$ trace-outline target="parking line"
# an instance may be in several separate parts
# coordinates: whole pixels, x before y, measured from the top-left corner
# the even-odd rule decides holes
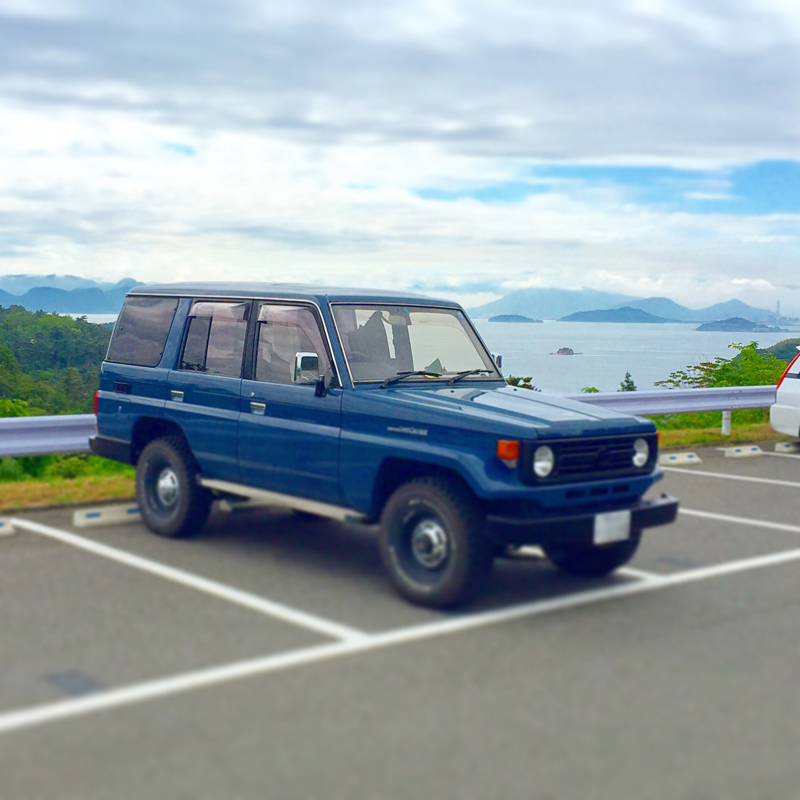
[[[800,488],[800,482],[796,482],[747,476],[727,474],[715,472],[685,469],[665,466],[661,470],[668,472],[681,473],[694,476],[701,476],[738,481],[752,482],[762,484],[766,484]]]
[[[794,459],[800,459],[800,454],[782,453],[768,451],[764,451],[764,455],[774,457]]]
[[[679,513],[685,515],[706,519],[769,529],[795,533],[800,533],[800,526],[741,517],[690,509],[680,508]]]
[[[94,695],[71,699],[0,714],[0,733],[4,733],[120,707],[331,659],[424,640],[523,618],[557,612],[623,597],[800,560],[800,549],[793,550],[655,577],[583,592],[565,597],[529,603],[498,610],[462,616],[367,636],[361,639],[320,645],[145,682]]]
[[[24,530],[56,540],[91,553],[178,584],[283,621],[345,642],[360,641],[367,636],[364,632],[266,599],[202,577],[137,556],[61,530],[19,518],[12,518],[11,523],[18,530]]]
[[[615,574],[643,580],[657,579],[663,576],[656,573],[629,567],[618,568],[615,572]]]

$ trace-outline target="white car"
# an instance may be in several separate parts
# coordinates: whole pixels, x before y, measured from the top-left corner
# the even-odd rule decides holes
[[[776,431],[796,437],[800,437],[800,352],[788,366],[777,385],[776,402],[770,409],[770,421],[772,426]]]

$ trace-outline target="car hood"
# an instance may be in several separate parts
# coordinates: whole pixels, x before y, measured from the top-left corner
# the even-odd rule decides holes
[[[654,429],[653,422],[585,403],[578,402],[554,395],[509,386],[479,388],[473,387],[396,387],[357,392],[369,406],[375,403],[373,414],[381,407],[380,413],[403,421],[421,425],[457,426],[462,429],[489,432],[523,438],[575,436],[641,432]]]

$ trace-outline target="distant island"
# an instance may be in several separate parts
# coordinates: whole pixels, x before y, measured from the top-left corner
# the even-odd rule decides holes
[[[622,308],[577,312],[561,318],[559,321],[576,322],[634,323],[671,323],[677,321],[654,315],[642,310],[626,306]]]
[[[572,348],[566,347],[562,347],[557,350],[555,354],[558,355],[573,355],[575,354]]]
[[[745,332],[784,332],[784,329],[777,327],[773,327],[758,323],[755,323],[740,317],[734,317],[728,319],[704,323],[699,326],[694,330],[701,331]]]
[[[501,314],[489,318],[488,322],[517,323],[540,323],[543,321],[539,319],[534,319],[526,316],[515,314]]]

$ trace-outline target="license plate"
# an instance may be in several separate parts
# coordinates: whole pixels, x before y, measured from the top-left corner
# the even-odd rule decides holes
[[[631,517],[630,509],[622,511],[610,512],[597,514],[594,519],[593,542],[597,545],[626,540],[630,537]]]

